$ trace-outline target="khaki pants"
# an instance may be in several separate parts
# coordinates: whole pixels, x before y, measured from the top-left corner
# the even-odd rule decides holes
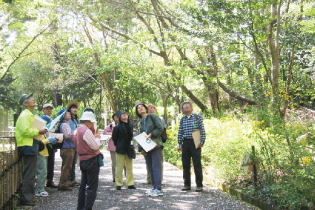
[[[75,149],[74,148],[72,149],[61,149],[60,151],[60,155],[62,159],[61,175],[60,178],[59,187],[64,186],[68,186],[67,183],[72,167],[74,157],[75,153]]]
[[[116,153],[116,177],[115,175],[116,186],[123,186],[123,169],[125,165],[126,167],[126,182],[127,186],[129,186],[134,185],[133,168],[133,160],[129,158],[126,154],[124,155]]]

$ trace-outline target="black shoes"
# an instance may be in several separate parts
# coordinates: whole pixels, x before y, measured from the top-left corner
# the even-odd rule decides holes
[[[184,186],[182,189],[182,191],[187,191],[191,190],[191,187],[189,186]]]
[[[128,185],[128,189],[135,189],[137,188],[133,185],[129,186]]]
[[[21,200],[20,205],[25,206],[36,206],[36,203],[31,201],[22,201]]]
[[[121,186],[117,186],[116,189],[117,190],[121,190]]]
[[[115,182],[115,178],[113,178],[113,182]]]
[[[203,187],[197,187],[195,191],[195,192],[199,192],[203,191]]]
[[[46,187],[53,188],[58,188],[57,184],[56,186],[52,181],[51,183],[47,183],[46,186]]]

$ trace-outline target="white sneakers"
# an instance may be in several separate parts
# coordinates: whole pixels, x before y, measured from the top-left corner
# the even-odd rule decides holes
[[[41,192],[36,191],[35,194],[36,197],[45,197],[49,196],[49,193],[45,191]]]
[[[149,196],[154,197],[163,196],[163,191],[161,190],[156,189],[152,189],[150,193],[149,194],[148,192]]]

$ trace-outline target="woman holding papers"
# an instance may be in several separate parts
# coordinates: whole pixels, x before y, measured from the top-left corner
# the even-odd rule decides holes
[[[152,189],[148,194],[153,197],[163,196],[163,192],[161,186],[161,174],[162,166],[161,162],[162,160],[162,156],[163,142],[161,138],[161,135],[163,131],[163,126],[158,116],[154,114],[148,114],[148,109],[144,103],[140,102],[136,104],[136,115],[141,118],[139,130],[140,133],[144,132],[148,135],[146,137],[148,141],[152,140],[156,143],[156,147],[149,151],[145,152],[141,146],[139,146],[139,150],[145,158],[147,166],[151,175]]]
[[[133,126],[129,121],[129,117],[127,113],[125,112],[119,111],[121,112],[117,112],[117,115],[119,120],[119,124],[115,126],[113,131],[112,138],[116,147],[116,176],[115,174],[116,188],[117,190],[121,190],[121,188],[123,184],[123,169],[125,165],[126,167],[126,183],[128,187],[128,189],[136,189],[134,185],[133,168],[133,160],[127,156],[127,151],[131,144],[131,140],[133,139]]]

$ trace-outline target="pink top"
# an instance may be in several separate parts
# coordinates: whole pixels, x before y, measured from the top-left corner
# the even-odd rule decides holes
[[[113,130],[114,130],[115,125],[114,121],[113,123],[109,124],[106,128],[103,133],[105,135],[112,135]],[[116,148],[112,139],[111,137],[108,143],[107,149],[108,151],[112,151],[115,152],[116,150]],[[112,129],[111,127],[112,124]]]

